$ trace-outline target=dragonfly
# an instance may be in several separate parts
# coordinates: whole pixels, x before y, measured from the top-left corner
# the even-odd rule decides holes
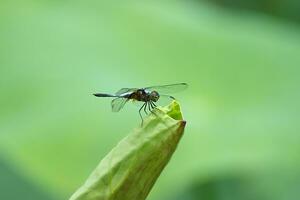
[[[117,112],[121,110],[127,102],[131,101],[135,101],[142,102],[143,104],[139,110],[139,114],[140,116],[143,124],[142,109],[147,114],[148,114],[147,110],[152,113],[153,113],[153,109],[157,106],[156,103],[162,97],[166,97],[175,100],[175,98],[168,94],[179,92],[184,90],[188,87],[188,83],[175,83],[177,84],[162,85],[140,88],[123,88],[119,90],[114,94],[98,93],[93,94],[94,96],[99,97],[109,97],[114,98],[111,102],[112,111]]]

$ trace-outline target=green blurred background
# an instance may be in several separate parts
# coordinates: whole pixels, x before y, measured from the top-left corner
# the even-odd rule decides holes
[[[253,1],[249,0],[179,1],[69,1],[31,0],[23,1],[0,1],[0,175],[0,200],[61,200],[66,199],[82,184],[104,155],[136,126],[140,123],[137,106],[127,105],[121,113],[111,113],[110,100],[95,98],[90,94],[97,92],[114,92],[123,87],[141,87],[151,85],[187,82],[190,86],[188,90],[176,95],[180,102],[187,124],[185,134],[175,154],[150,193],[149,200],[235,200],[240,199],[285,200],[300,199],[300,183],[299,87],[300,39],[300,2],[295,0],[275,0]]]

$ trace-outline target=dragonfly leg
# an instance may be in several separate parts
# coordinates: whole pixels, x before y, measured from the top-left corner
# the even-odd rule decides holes
[[[156,117],[157,115],[153,110],[156,106],[153,101],[150,101],[150,104],[149,108],[152,114],[154,114]],[[151,110],[150,108],[151,105]]]
[[[151,108],[153,109],[158,106],[152,101],[151,102]]]
[[[154,108],[158,106],[152,101],[152,103],[154,107]]]
[[[148,102],[146,102],[144,103],[145,107],[144,105],[144,111],[146,114],[147,115],[148,115],[147,110],[146,111],[148,104]]]
[[[141,118],[142,121],[141,126],[143,126],[143,118],[141,112],[141,111],[145,106],[146,105],[145,102],[139,110],[139,114]]]
[[[149,101],[148,106],[148,110],[152,113],[153,113],[152,108],[153,110],[152,106],[151,101]]]

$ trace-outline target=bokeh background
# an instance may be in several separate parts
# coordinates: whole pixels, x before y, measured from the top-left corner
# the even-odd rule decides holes
[[[137,106],[128,105],[119,113],[112,113],[109,99],[94,98],[91,94],[95,92],[114,92],[123,87],[140,87],[152,85],[186,82],[190,85],[188,90],[176,95],[181,104],[187,124],[185,134],[176,152],[151,192],[148,200],[236,200],[240,199],[285,200],[300,199],[300,142],[299,127],[300,95],[299,91],[300,37],[300,2],[295,0],[252,0],[124,1],[51,1],[43,0],[9,1],[1,0],[0,8],[0,200],[60,200],[67,199],[82,184],[104,155],[136,126],[140,123]]]

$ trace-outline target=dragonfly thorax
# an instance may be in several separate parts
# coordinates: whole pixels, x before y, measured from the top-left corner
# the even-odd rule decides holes
[[[141,89],[137,90],[137,91],[133,93],[128,96],[129,99],[133,99],[138,101],[149,102],[147,101],[157,102],[160,96],[158,92],[153,90],[154,91],[149,91],[144,89]]]

